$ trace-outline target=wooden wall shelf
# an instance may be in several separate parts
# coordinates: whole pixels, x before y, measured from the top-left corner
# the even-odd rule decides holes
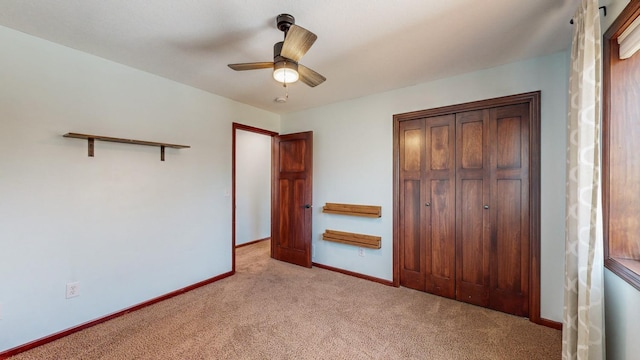
[[[370,248],[375,249],[381,249],[381,237],[361,234],[330,230],[327,229],[323,235],[323,240],[352,245],[360,247]]]
[[[324,213],[336,214],[367,217],[378,218],[382,217],[381,216],[381,206],[359,205],[347,204],[331,203],[327,203],[323,208]]]
[[[95,140],[130,144],[147,146],[151,146],[160,147],[161,153],[161,161],[165,161],[165,147],[173,148],[178,149],[190,148],[190,146],[148,141],[120,138],[76,133],[70,133],[63,135],[64,137],[82,139],[88,140],[88,156],[93,158],[94,154],[94,142]]]

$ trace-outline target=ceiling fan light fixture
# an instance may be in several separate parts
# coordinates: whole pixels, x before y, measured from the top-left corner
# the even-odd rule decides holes
[[[292,15],[284,14],[280,14],[276,20],[278,29],[285,33],[285,39],[274,44],[273,49],[273,62],[261,62],[241,63],[227,64],[230,68],[236,71],[254,70],[261,69],[272,69],[272,75],[275,80],[286,86],[299,80],[310,87],[314,87],[323,83],[326,79],[324,76],[299,63],[300,59],[309,49],[317,39],[317,35],[295,24],[295,20]]]
[[[273,78],[277,81],[284,84],[289,84],[298,81],[299,77],[298,68],[298,64],[294,62],[288,61],[281,61],[274,64]]]

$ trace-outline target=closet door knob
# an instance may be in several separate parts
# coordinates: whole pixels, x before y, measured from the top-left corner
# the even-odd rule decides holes
[[[489,205],[484,205],[483,208],[485,209],[489,209]]]
[[[425,205],[427,207],[429,207],[431,205],[430,202],[426,202]]]

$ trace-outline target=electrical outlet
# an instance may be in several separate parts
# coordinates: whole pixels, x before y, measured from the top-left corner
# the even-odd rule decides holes
[[[365,249],[361,247],[359,247],[358,250],[358,254],[360,257],[364,257],[365,255]]]
[[[67,283],[66,286],[66,297],[67,299],[79,296],[80,294],[80,283],[78,282],[73,282],[71,283]]]

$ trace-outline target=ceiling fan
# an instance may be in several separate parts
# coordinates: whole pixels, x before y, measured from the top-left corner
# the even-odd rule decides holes
[[[274,44],[274,57],[273,62],[260,62],[227,64],[232,70],[240,71],[273,68],[273,78],[285,85],[295,82],[299,80],[311,87],[314,87],[324,82],[326,78],[315,71],[310,69],[299,63],[299,61],[302,57],[310,48],[318,37],[315,34],[299,26],[295,25],[295,20],[293,16],[288,14],[282,14],[277,16],[276,23],[278,29],[284,32],[284,41]]]

